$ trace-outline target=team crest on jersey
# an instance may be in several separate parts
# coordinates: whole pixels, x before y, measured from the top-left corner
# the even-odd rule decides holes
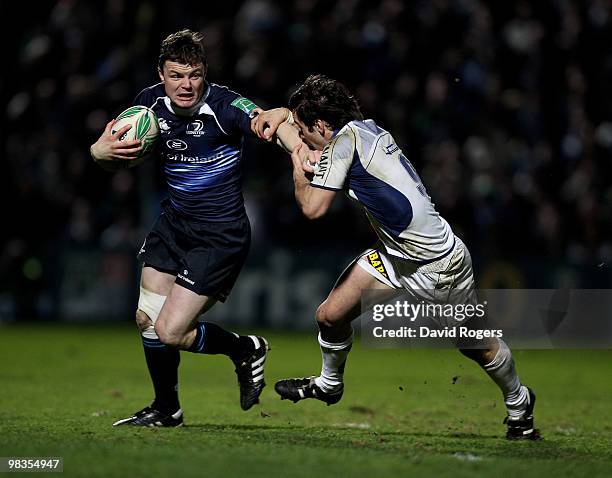
[[[374,269],[376,270],[386,278],[389,278],[388,274],[380,256],[380,255],[376,250],[366,255],[367,260]]]
[[[167,122],[164,118],[158,118],[159,130],[160,128],[161,133],[166,133],[166,134],[170,132],[170,127]]]
[[[396,145],[398,144],[393,143],[384,147],[385,153],[388,155],[390,155],[399,150],[399,146]]]
[[[187,135],[196,136],[194,137],[199,137],[205,134],[203,121],[199,120],[196,120],[191,123],[187,125],[186,132]]]
[[[247,115],[251,115],[251,113],[257,106],[250,100],[244,97],[238,97],[230,104],[233,106],[241,110],[247,114]]]

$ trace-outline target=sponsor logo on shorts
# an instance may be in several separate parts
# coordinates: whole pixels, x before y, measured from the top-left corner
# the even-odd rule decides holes
[[[388,274],[382,261],[382,259],[377,251],[374,251],[366,255],[367,260],[373,268],[381,274],[386,278],[389,278]]]
[[[182,274],[181,275],[180,273],[176,276],[180,279],[190,284],[191,285],[195,285],[195,281],[189,279]]]

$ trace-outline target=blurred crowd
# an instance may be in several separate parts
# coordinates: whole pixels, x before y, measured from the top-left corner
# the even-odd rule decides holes
[[[6,222],[0,233],[0,291],[61,273],[61,250],[84,248],[134,251],[155,217],[158,201],[165,195],[160,165],[152,164],[110,175],[97,167],[89,157],[88,146],[97,139],[107,121],[127,106],[142,88],[157,82],[156,65],[159,42],[169,33],[185,27],[203,31],[209,60],[209,81],[229,86],[265,108],[285,104],[292,89],[310,73],[321,72],[342,81],[357,94],[365,114],[390,131],[420,174],[437,207],[478,258],[524,259],[606,267],[612,256],[612,162],[612,0],[553,0],[508,2],[469,0],[335,0],[193,2],[185,0],[167,2],[112,0],[89,2],[62,0],[29,6],[3,6],[9,47],[1,85],[3,102],[1,194]],[[373,238],[359,212],[341,201],[327,218],[310,227],[294,206],[289,162],[275,147],[249,140],[244,168],[245,195],[255,234],[255,253],[269,247],[367,247]]]

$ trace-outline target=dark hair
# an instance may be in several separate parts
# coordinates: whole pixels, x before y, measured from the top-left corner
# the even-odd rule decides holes
[[[302,122],[311,129],[317,119],[321,119],[329,124],[332,129],[336,130],[353,120],[362,120],[363,116],[356,99],[343,84],[324,75],[318,74],[309,76],[304,82],[291,96],[289,100],[289,108],[296,112]]]
[[[174,61],[182,64],[194,66],[200,63],[204,65],[205,71],[207,67],[207,63],[203,43],[203,35],[188,29],[184,29],[167,36],[162,42],[158,62],[159,71],[163,70],[164,63],[167,61]]]

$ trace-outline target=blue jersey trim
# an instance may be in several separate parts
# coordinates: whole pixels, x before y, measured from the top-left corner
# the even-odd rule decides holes
[[[413,210],[409,199],[402,193],[387,183],[367,172],[361,163],[357,152],[355,150],[349,176],[349,187],[354,193],[359,201],[387,231],[397,237],[409,226],[413,217]]]

